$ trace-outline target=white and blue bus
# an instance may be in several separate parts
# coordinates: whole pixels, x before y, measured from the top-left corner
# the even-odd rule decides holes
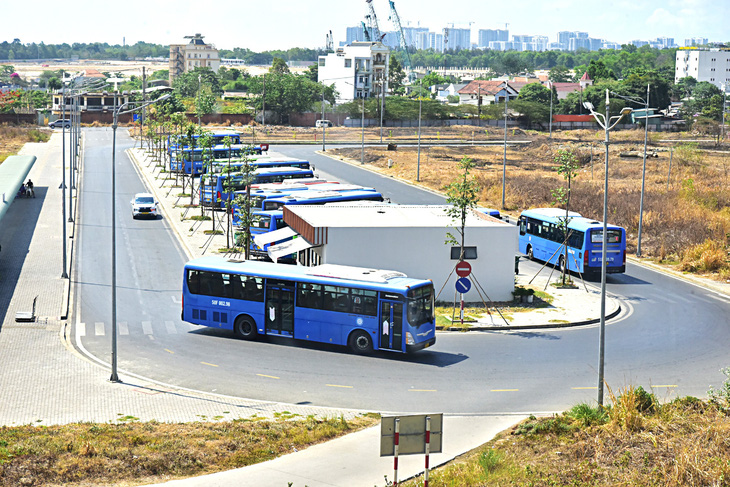
[[[232,172],[230,173],[205,175],[201,176],[200,185],[200,201],[203,206],[224,208],[228,199],[237,191],[245,190],[246,186],[242,172]],[[295,179],[307,179],[314,178],[314,172],[310,169],[306,169],[287,167],[275,167],[271,168],[258,168],[254,171],[252,184],[272,183]]]
[[[435,344],[435,308],[433,283],[429,280],[409,278],[400,272],[327,264],[314,267],[296,266],[256,261],[233,260],[210,255],[189,261],[184,267],[182,291],[182,320],[197,325],[231,330],[240,338],[253,339],[260,335],[271,335],[348,346],[356,353],[367,353],[377,349],[398,352],[413,352]]]
[[[556,265],[562,269],[565,264],[564,251],[560,250],[565,237],[560,223],[566,216],[565,210],[557,208],[539,208],[523,211],[518,220],[519,230],[519,250],[529,258],[547,262]],[[602,253],[603,223],[583,217],[577,212],[569,212],[567,251],[568,255],[567,269],[592,278],[601,277]],[[613,225],[607,225],[607,250],[606,265],[607,273],[624,273],[626,265],[626,233],[624,228]]]

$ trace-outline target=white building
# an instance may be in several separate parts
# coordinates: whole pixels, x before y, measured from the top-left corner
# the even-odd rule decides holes
[[[730,87],[730,50],[726,49],[698,49],[694,50],[686,49],[679,49],[676,53],[675,76],[675,83],[681,79],[690,76],[694,78],[698,81],[707,81],[721,88],[723,84],[727,87]]]
[[[334,84],[338,94],[337,103],[344,103],[363,98],[378,96],[381,92],[388,93],[388,68],[391,49],[379,42],[353,42],[352,44],[338,48],[336,52],[318,57],[318,81],[328,85]]]
[[[458,276],[453,272],[459,256],[459,248],[444,244],[447,232],[456,235],[455,224],[445,211],[448,206],[372,205],[334,205],[316,206],[296,205],[284,207],[284,220],[300,237],[288,242],[297,242],[300,257],[299,261],[311,265],[322,263],[397,270],[405,273],[410,277],[432,279],[437,292],[444,287],[439,300],[452,301],[455,293],[455,283]],[[468,215],[466,221],[466,260],[473,266],[472,290],[465,294],[465,301],[476,302],[481,300],[475,289],[477,282],[492,301],[511,301],[514,287],[514,262],[517,249],[518,227],[475,211]],[[282,254],[293,252],[290,248]]]
[[[212,44],[206,44],[203,40],[204,36],[198,33],[193,36],[185,36],[191,40],[188,44],[170,44],[169,71],[169,78],[171,86],[176,77],[184,73],[192,71],[197,67],[206,68],[210,68],[213,72],[217,73],[220,67],[220,58],[217,48]]]

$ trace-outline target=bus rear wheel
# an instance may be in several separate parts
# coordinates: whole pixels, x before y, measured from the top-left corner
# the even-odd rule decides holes
[[[357,330],[350,335],[349,342],[349,346],[351,350],[355,353],[359,354],[363,354],[370,353],[373,348],[373,344],[372,340],[369,335],[365,332],[361,330]]]
[[[565,260],[564,256],[560,256],[558,265],[561,272],[562,273],[567,273],[566,265],[565,264]]]
[[[247,317],[239,317],[234,324],[234,332],[240,339],[251,340],[257,337],[257,331],[255,323],[251,318]]]

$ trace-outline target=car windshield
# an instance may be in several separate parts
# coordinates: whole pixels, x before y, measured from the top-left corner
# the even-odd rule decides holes
[[[138,197],[135,199],[135,203],[140,204],[152,204],[154,203],[154,199],[151,197]]]

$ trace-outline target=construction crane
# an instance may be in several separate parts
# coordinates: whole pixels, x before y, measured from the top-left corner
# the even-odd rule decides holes
[[[371,23],[371,40],[378,42],[381,42],[385,35],[381,33],[378,24],[377,18],[374,7],[372,4],[372,0],[366,0],[370,13],[367,17]]]
[[[390,15],[389,19],[393,23],[399,38],[399,42],[400,48],[404,54],[404,66],[405,70],[408,75],[409,80],[413,81],[415,78],[415,73],[413,73],[411,64],[410,55],[408,50],[408,46],[399,16],[395,7],[394,1],[390,0],[391,15]]]
[[[364,40],[369,42],[371,39],[370,32],[364,21],[361,22],[362,25]]]

